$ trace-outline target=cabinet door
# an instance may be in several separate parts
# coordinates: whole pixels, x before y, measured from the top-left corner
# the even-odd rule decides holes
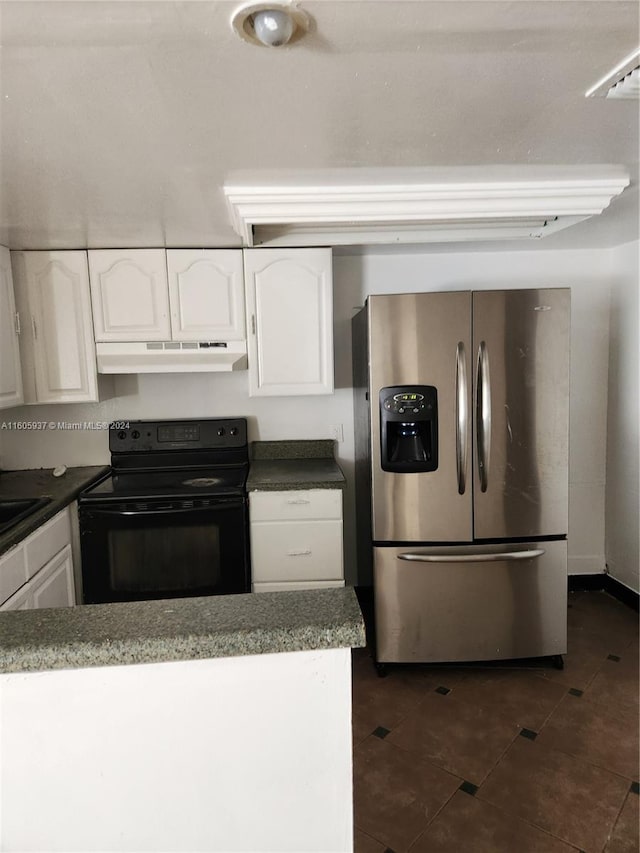
[[[30,592],[30,584],[26,584],[0,606],[0,611],[23,610],[32,609],[33,605],[33,601]]]
[[[9,249],[0,246],[0,408],[7,408],[18,405],[23,402],[23,398],[17,318],[15,306],[12,275]]]
[[[32,608],[38,608],[73,606],[75,602],[73,575],[73,568],[70,545],[66,545],[64,549],[51,560],[32,580],[28,585],[31,589],[32,601]]]
[[[246,339],[245,328],[243,262],[241,250],[167,250],[167,262],[172,340],[222,341]]]
[[[24,542],[24,547],[28,579],[32,578],[56,555],[71,541],[70,509],[66,507],[30,535]]]
[[[21,345],[25,365],[31,366],[34,382],[25,385],[25,403],[94,401],[98,399],[95,348],[93,338],[86,252],[82,251],[64,251],[56,252],[30,251],[18,253],[14,267],[19,301],[28,310],[29,322],[23,315]]]
[[[246,300],[249,325],[249,396],[313,395],[333,393],[333,329],[331,249],[246,249],[244,253]]]
[[[28,579],[28,575],[25,556],[25,550],[22,544],[18,544],[0,558],[0,603],[6,600],[10,597],[26,583]]]
[[[92,250],[88,251],[95,338],[96,342],[121,341],[170,341],[169,305],[165,249],[137,249],[132,250]]]

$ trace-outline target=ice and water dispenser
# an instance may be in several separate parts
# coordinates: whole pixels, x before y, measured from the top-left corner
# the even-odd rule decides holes
[[[437,389],[432,386],[389,386],[381,389],[379,396],[381,431],[381,466],[384,471],[402,473],[412,473],[434,471],[438,468],[438,438]]]

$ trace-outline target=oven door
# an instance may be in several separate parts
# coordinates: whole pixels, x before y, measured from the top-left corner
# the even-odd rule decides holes
[[[238,497],[199,499],[195,507],[193,501],[137,501],[80,505],[80,522],[83,592],[83,603],[98,603],[250,592],[246,497]]]

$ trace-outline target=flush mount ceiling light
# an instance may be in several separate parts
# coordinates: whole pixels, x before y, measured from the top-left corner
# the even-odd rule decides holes
[[[249,4],[240,8],[233,14],[231,22],[234,30],[241,38],[250,43],[261,46],[276,47],[292,43],[302,38],[309,28],[309,16],[298,7],[290,3],[267,2]]]

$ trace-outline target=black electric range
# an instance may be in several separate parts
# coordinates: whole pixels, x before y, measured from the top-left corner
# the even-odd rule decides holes
[[[84,603],[250,592],[250,578],[246,481],[249,463],[246,418],[157,421],[121,421],[110,426],[111,472],[79,496],[83,589]]]

